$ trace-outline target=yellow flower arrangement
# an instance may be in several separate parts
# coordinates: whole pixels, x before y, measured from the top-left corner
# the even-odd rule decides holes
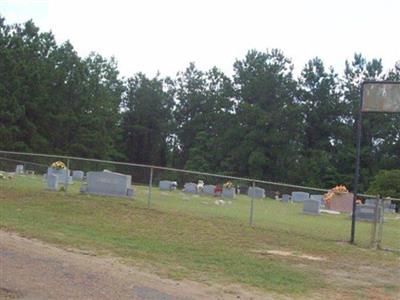
[[[61,161],[55,161],[57,162],[53,162],[51,165],[51,168],[59,170],[61,169],[65,169],[66,168],[65,164]]]
[[[231,181],[227,181],[229,182],[224,183],[223,187],[227,189],[233,188],[233,185]]]
[[[347,193],[349,192],[345,185],[338,185],[328,191],[328,193],[324,194],[324,199],[325,203],[329,205],[335,195],[340,194]]]

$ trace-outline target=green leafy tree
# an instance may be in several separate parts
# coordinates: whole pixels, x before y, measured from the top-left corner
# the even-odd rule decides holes
[[[374,195],[379,195],[383,197],[387,197],[400,198],[400,169],[395,170],[383,170],[378,173],[374,178],[368,190],[368,193]]]
[[[149,80],[144,74],[140,73],[128,79],[122,114],[122,134],[124,143],[123,146],[124,152],[129,161],[133,162],[163,165],[167,165],[168,154],[170,147],[169,142],[171,135],[173,125],[172,110],[174,103],[172,97],[164,90],[164,81],[156,77]]]
[[[235,163],[234,169],[238,173],[244,175],[253,175],[274,180],[299,181],[299,176],[290,170],[297,170],[299,163],[299,156],[301,144],[299,139],[302,125],[301,116],[295,95],[297,83],[293,78],[291,62],[279,50],[273,50],[265,53],[254,51],[249,51],[244,60],[237,61],[234,65],[234,80],[238,103],[236,111],[238,121],[234,138],[236,145],[231,148],[230,155]]]

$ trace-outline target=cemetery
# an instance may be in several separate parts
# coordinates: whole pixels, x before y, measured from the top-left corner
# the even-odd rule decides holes
[[[265,189],[259,187],[246,189],[246,194],[237,193],[234,185],[226,182],[220,186],[222,195],[215,197],[217,185],[209,184],[205,181],[201,192],[196,182],[177,183],[171,180],[162,180],[155,182],[152,191],[151,210],[146,209],[148,198],[148,186],[133,183],[130,175],[121,174],[105,170],[84,172],[69,171],[61,170],[48,170],[44,175],[16,176],[9,180],[0,180],[0,190],[10,197],[20,190],[32,192],[37,198],[29,197],[23,201],[3,203],[3,208],[7,212],[1,224],[13,224],[13,218],[7,214],[21,215],[20,220],[27,220],[21,226],[30,230],[42,239],[51,241],[61,231],[65,237],[62,243],[68,243],[71,238],[79,238],[82,247],[102,247],[112,252],[132,254],[138,246],[154,256],[153,244],[157,244],[157,251],[164,251],[165,244],[156,242],[168,237],[163,243],[173,243],[180,249],[178,254],[169,254],[168,257],[178,261],[180,265],[190,268],[193,260],[182,260],[182,254],[213,268],[214,264],[203,258],[215,255],[215,260],[219,261],[227,272],[244,274],[250,280],[267,283],[265,274],[258,275],[257,270],[269,267],[263,255],[248,255],[249,248],[241,248],[241,240],[245,239],[252,249],[268,236],[267,246],[273,249],[281,249],[281,242],[294,252],[326,257],[330,260],[337,260],[336,256],[342,246],[338,241],[347,241],[350,221],[349,213],[323,214],[321,210],[326,195],[310,194],[295,190],[290,194],[282,194],[280,201],[267,197]],[[357,206],[357,246],[368,247],[370,241],[371,221],[372,216],[370,208],[373,201],[368,199],[365,204]],[[400,234],[400,218],[396,219],[392,211],[385,214],[385,227],[384,244],[393,248],[397,247],[396,237]],[[243,270],[243,265],[238,269],[231,262],[232,255],[248,261],[258,267]],[[291,269],[282,271],[278,265],[272,269],[274,273],[293,280],[299,275]],[[254,195],[254,230],[248,231],[248,216],[251,200]],[[349,248],[346,260],[362,259],[356,248]],[[57,211],[57,227],[49,226],[55,222],[51,216],[53,211]],[[68,182],[68,198],[64,192],[58,192]],[[303,283],[289,285],[297,289],[301,287]],[[32,218],[40,218],[41,222],[31,222]],[[174,263],[169,263],[168,268],[175,270]],[[15,210],[15,205],[22,206],[24,210]],[[393,263],[391,256],[387,256],[388,263]],[[66,180],[68,172],[73,181]],[[148,243],[149,231],[153,239]],[[187,244],[179,238],[183,234]],[[319,282],[327,280],[319,275]],[[80,228],[71,235],[67,232]],[[42,207],[41,212],[36,210],[37,205]],[[85,234],[87,230],[93,231],[90,235]],[[310,283],[316,280],[310,275]],[[135,242],[140,235],[140,243]],[[163,255],[157,259],[166,259]],[[285,289],[290,287],[284,283]]]

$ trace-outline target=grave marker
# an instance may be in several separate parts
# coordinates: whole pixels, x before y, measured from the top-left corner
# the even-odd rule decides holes
[[[248,195],[249,197],[260,198],[265,198],[265,190],[261,188],[257,187],[249,187],[248,191]]]
[[[90,194],[109,196],[126,197],[133,197],[133,190],[131,187],[131,176],[118,173],[110,172],[87,172],[87,182],[82,187],[81,192],[84,192]]]

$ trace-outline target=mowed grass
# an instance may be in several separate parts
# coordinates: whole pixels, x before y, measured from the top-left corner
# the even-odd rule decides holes
[[[44,191],[40,177],[31,176],[0,181],[0,227],[23,235],[66,247],[72,247],[121,257],[128,262],[156,272],[160,275],[178,279],[185,278],[208,282],[237,283],[284,295],[308,295],[333,289],[324,269],[346,268],[350,271],[357,268],[364,260],[373,266],[397,266],[399,259],[398,253],[363,250],[343,242],[348,238],[350,222],[348,216],[306,216],[301,213],[301,205],[285,204],[272,200],[256,200],[255,205],[254,227],[247,226],[251,200],[242,196],[224,205],[216,206],[214,198],[187,195],[179,191],[161,192],[153,187],[151,209],[147,209],[147,187],[135,187],[136,196],[134,200],[84,195],[78,193],[79,183],[68,187],[68,193]],[[389,246],[396,247],[400,234],[400,221],[393,218],[385,224],[385,237]],[[297,255],[305,254],[324,258],[324,262],[287,257],[268,255],[267,250],[290,251]],[[358,222],[357,233],[362,244],[369,242],[371,224]],[[396,294],[400,288],[390,281],[376,287],[391,295]],[[357,295],[363,296],[362,287],[358,286]],[[340,286],[334,286],[335,292],[341,293]]]

